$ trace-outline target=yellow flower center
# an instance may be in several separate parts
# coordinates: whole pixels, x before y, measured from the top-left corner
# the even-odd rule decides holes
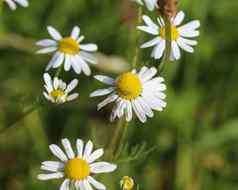
[[[61,39],[59,42],[59,48],[58,46],[59,51],[64,53],[73,55],[78,53],[80,50],[80,46],[77,42],[77,41],[70,37],[68,37]]]
[[[65,95],[65,93],[61,90],[54,90],[50,93],[51,94],[49,95],[55,99],[57,99]]]
[[[90,174],[90,169],[89,164],[84,160],[79,158],[75,158],[70,160],[66,163],[64,171],[66,179],[67,178],[73,180],[82,180],[89,176]]]
[[[134,181],[131,177],[127,176],[124,176],[121,181],[121,186],[123,190],[131,190],[134,186]]]
[[[177,28],[175,27],[177,26],[171,26],[171,40],[174,41],[178,39],[179,37],[179,33]],[[161,27],[160,30],[160,37],[164,39],[166,38],[165,29],[165,27]]]
[[[138,76],[137,75],[130,72],[128,72],[119,76],[118,80],[117,81],[116,88],[117,86],[117,92],[119,96],[127,100],[131,100],[136,98],[141,94],[142,90],[142,84]]]

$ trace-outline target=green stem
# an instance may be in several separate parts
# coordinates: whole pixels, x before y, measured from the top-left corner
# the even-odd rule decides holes
[[[137,64],[138,66],[139,54],[139,49],[140,49],[138,44],[139,44],[140,35],[141,33],[140,31],[136,31],[135,38],[135,52],[133,61],[132,66],[133,69],[136,68]],[[137,25],[140,25],[142,22],[142,18],[143,10],[141,6],[139,6],[138,10],[138,14]]]
[[[34,104],[21,115],[22,116],[18,118],[14,121],[8,126],[3,129],[0,131],[0,135],[4,134],[5,133],[9,130],[17,126],[16,124],[21,121],[26,117],[39,108],[39,107],[42,105],[38,102]]]
[[[164,18],[165,22],[165,36],[166,44],[165,53],[162,61],[160,65],[159,63],[159,67],[158,69],[160,73],[162,73],[166,64],[168,64],[170,62],[171,46],[172,39],[171,38],[171,24],[170,19],[166,18]]]
[[[54,78],[58,78],[63,68],[63,63],[57,70],[55,74]]]

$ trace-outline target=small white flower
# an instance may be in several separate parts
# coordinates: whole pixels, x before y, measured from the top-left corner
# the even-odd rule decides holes
[[[103,149],[98,149],[93,152],[93,143],[89,140],[84,147],[84,143],[81,139],[77,139],[76,143],[77,153],[73,151],[71,144],[68,139],[62,139],[62,144],[66,153],[66,155],[60,147],[54,144],[50,145],[49,147],[54,156],[55,156],[61,161],[46,161],[42,162],[41,169],[48,172],[47,174],[42,174],[38,175],[38,180],[43,180],[58,179],[63,178],[64,180],[60,187],[60,190],[68,190],[74,187],[79,190],[92,190],[92,186],[99,190],[106,190],[106,187],[101,183],[94,179],[91,175],[102,173],[108,173],[113,171],[118,167],[114,164],[111,164],[107,162],[93,162],[102,156],[104,152]]]
[[[108,95],[107,98],[97,105],[98,110],[110,103],[115,102],[110,119],[112,122],[116,117],[120,118],[125,114],[127,122],[131,121],[133,112],[133,110],[142,123],[147,121],[147,117],[153,117],[153,110],[162,111],[166,107],[166,103],[163,99],[167,96],[162,92],[166,90],[166,86],[162,77],[157,77],[153,78],[157,72],[156,68],[152,67],[153,68],[142,67],[142,69],[137,73],[135,69],[131,72],[123,73],[115,80],[109,77],[100,75],[94,77],[101,82],[111,86],[111,87],[105,89],[101,89],[97,90],[90,94],[90,97],[101,96]]]
[[[69,71],[72,67],[74,71],[78,74],[82,72],[86,75],[88,76],[92,73],[88,65],[88,63],[92,64],[96,64],[96,60],[95,57],[89,52],[94,52],[98,49],[96,44],[81,44],[84,38],[84,36],[80,36],[80,28],[77,26],[74,27],[70,36],[68,37],[62,37],[60,33],[54,28],[52,26],[48,26],[47,29],[49,33],[53,39],[44,39],[40,41],[39,40],[36,44],[43,47],[44,48],[36,52],[42,54],[48,53],[55,52],[51,60],[46,68],[46,72],[47,71],[51,68],[57,68],[64,64],[64,69],[65,71]]]
[[[4,0],[9,6],[11,10],[15,10],[17,6],[16,4],[18,3],[20,5],[24,7],[30,6],[29,5],[29,4],[27,0]]]
[[[183,11],[180,11],[176,16],[171,19],[171,38],[172,40],[171,45],[172,49],[170,57],[170,60],[176,60],[180,59],[181,55],[181,53],[179,47],[186,51],[190,53],[194,52],[193,46],[197,45],[197,41],[190,39],[191,38],[199,36],[199,31],[196,30],[200,27],[200,22],[197,20],[192,21],[184,25],[180,26],[179,26],[182,22],[184,19],[185,15]],[[164,52],[166,44],[165,36],[165,26],[164,21],[160,16],[157,20],[158,24],[154,23],[151,19],[151,18],[145,15],[144,14],[143,19],[146,25],[144,26],[139,26],[137,27],[138,29],[155,36],[157,36],[153,39],[143,44],[141,47],[142,48],[154,47],[150,57],[152,57],[156,59],[160,59],[162,56]]]
[[[53,103],[62,104],[68,101],[71,101],[77,98],[78,97],[78,93],[74,93],[70,95],[69,94],[77,85],[78,84],[78,80],[76,79],[72,80],[69,85],[66,85],[66,83],[60,79],[57,78],[57,77],[52,80],[52,79],[48,73],[45,73],[43,76],[45,84],[44,86],[46,90],[46,92],[43,92],[43,94],[47,100],[51,101]]]
[[[156,8],[158,8],[157,1],[158,0],[130,0],[133,1],[141,5],[144,5],[145,4],[148,10],[152,11]]]

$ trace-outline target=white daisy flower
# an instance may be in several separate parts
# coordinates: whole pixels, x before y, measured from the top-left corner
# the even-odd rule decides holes
[[[200,22],[197,20],[192,21],[184,25],[180,26],[179,26],[182,22],[184,19],[185,15],[183,11],[180,11],[176,16],[171,19],[171,38],[172,40],[171,45],[172,49],[170,57],[171,60],[177,60],[181,57],[181,53],[179,47],[186,51],[190,53],[194,52],[193,46],[197,45],[197,41],[190,39],[191,38],[199,36],[199,31],[196,30],[200,27]],[[165,50],[166,43],[165,36],[165,26],[164,21],[161,16],[157,19],[158,23],[158,24],[154,23],[151,19],[151,18],[145,15],[144,14],[143,19],[146,25],[144,26],[139,26],[136,28],[152,35],[157,36],[153,39],[143,44],[141,47],[142,48],[154,47],[150,57],[152,57],[156,59],[160,59],[162,56]]]
[[[143,67],[138,73],[135,69],[131,72],[127,72],[122,74],[115,80],[109,77],[100,75],[94,77],[101,82],[111,86],[111,87],[105,89],[101,89],[97,90],[90,94],[90,97],[92,97],[108,95],[107,98],[97,105],[98,110],[110,103],[115,102],[110,119],[112,122],[116,117],[120,118],[125,114],[127,122],[131,121],[133,112],[134,111],[139,120],[144,123],[147,119],[147,117],[153,117],[153,110],[162,111],[166,107],[166,103],[163,99],[167,96],[162,92],[166,90],[166,86],[162,77],[158,77],[152,78],[157,74],[157,69],[153,67],[151,68]]]
[[[44,86],[46,91],[44,92],[43,93],[43,94],[47,100],[51,101],[53,103],[62,104],[68,101],[71,101],[77,98],[78,97],[78,93],[74,93],[70,95],[69,94],[78,84],[78,80],[76,79],[72,80],[69,85],[66,85],[66,84],[63,80],[59,79],[56,76],[52,81],[52,79],[48,73],[45,73],[43,76],[45,84]]]
[[[22,6],[24,7],[28,7],[29,5],[28,1],[26,0],[4,0],[9,6],[11,10],[15,10],[17,7],[17,3]]]
[[[104,152],[103,149],[98,149],[93,152],[93,143],[89,140],[84,147],[84,142],[78,138],[76,143],[77,153],[75,154],[68,139],[62,139],[62,144],[66,153],[66,155],[60,147],[54,144],[50,145],[49,147],[51,151],[60,161],[46,161],[42,162],[41,169],[48,172],[47,174],[42,174],[38,175],[38,179],[41,180],[59,179],[61,178],[65,179],[61,185],[60,190],[68,190],[74,187],[79,190],[93,190],[92,186],[100,190],[104,190],[107,188],[103,184],[94,179],[91,175],[95,174],[104,173],[108,173],[113,171],[118,167],[114,164],[111,164],[107,162],[93,162],[103,155]]]
[[[40,41],[39,40],[36,44],[43,47],[44,48],[36,52],[42,54],[48,53],[55,52],[54,55],[46,68],[46,72],[47,71],[51,68],[57,68],[64,64],[64,69],[65,71],[69,71],[72,67],[74,71],[78,74],[82,72],[86,75],[88,76],[92,73],[88,65],[88,63],[92,64],[96,64],[96,60],[95,57],[89,52],[94,52],[98,49],[96,44],[81,44],[84,38],[84,36],[80,36],[80,28],[77,26],[74,27],[70,36],[68,37],[62,37],[60,33],[54,28],[52,26],[48,26],[47,28],[49,33],[53,39],[44,39]]]
[[[148,10],[152,11],[156,8],[158,8],[157,0],[130,0],[133,1],[141,5],[144,5],[145,4]]]

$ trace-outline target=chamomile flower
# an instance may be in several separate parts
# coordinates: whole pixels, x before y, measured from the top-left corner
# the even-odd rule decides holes
[[[44,86],[46,91],[44,92],[43,93],[43,94],[47,100],[51,101],[53,103],[62,104],[68,101],[71,101],[77,98],[78,97],[78,93],[74,93],[70,95],[69,94],[77,85],[78,84],[78,80],[76,79],[72,80],[68,86],[63,80],[59,79],[56,76],[52,81],[52,79],[48,73],[45,73],[43,76],[45,84]]]
[[[64,64],[64,69],[65,71],[69,71],[72,67],[74,71],[79,75],[82,71],[85,75],[89,76],[91,73],[91,71],[88,64],[96,64],[96,60],[95,57],[90,53],[98,50],[96,49],[98,49],[96,44],[81,44],[82,40],[83,42],[84,36],[80,36],[80,28],[77,26],[74,27],[70,36],[66,37],[62,37],[60,33],[54,28],[52,26],[48,26],[47,29],[49,33],[53,39],[44,39],[40,41],[39,40],[36,44],[43,47],[44,48],[36,52],[42,54],[54,52],[54,54],[51,60],[47,66],[46,69],[47,72],[50,68],[57,68]]]
[[[194,52],[193,46],[197,45],[197,41],[191,39],[191,38],[199,36],[199,31],[197,30],[200,26],[200,22],[197,20],[192,21],[184,25],[180,26],[179,26],[182,22],[184,19],[185,15],[183,11],[180,11],[176,16],[171,19],[171,41],[172,39],[171,45],[172,49],[170,57],[171,60],[176,60],[180,59],[181,55],[181,53],[179,47],[186,51],[190,53]],[[158,24],[154,23],[151,19],[151,18],[145,15],[144,14],[143,19],[146,25],[144,26],[139,26],[136,28],[152,35],[157,36],[153,39],[143,44],[141,47],[142,48],[154,47],[150,57],[152,57],[156,59],[160,59],[162,56],[165,50],[166,43],[165,36],[166,36],[165,31],[165,27],[164,20],[160,17],[156,20],[158,20]]]
[[[62,144],[66,153],[66,155],[60,147],[54,144],[50,145],[49,147],[54,156],[55,156],[61,161],[44,161],[41,165],[41,169],[47,172],[46,174],[39,174],[37,178],[40,180],[44,180],[57,179],[63,178],[64,180],[60,187],[60,190],[69,190],[72,186],[79,190],[92,190],[92,186],[100,190],[104,190],[107,188],[103,184],[94,179],[91,175],[103,173],[108,173],[113,171],[118,167],[114,164],[111,164],[107,162],[93,162],[103,155],[104,152],[103,149],[98,149],[93,152],[93,143],[89,140],[84,147],[84,142],[78,138],[76,142],[77,153],[74,152],[68,139],[62,139]]]
[[[27,0],[4,0],[9,6],[11,10],[15,10],[17,7],[17,3],[22,6],[25,7],[27,7],[29,4]]]
[[[134,185],[134,181],[133,178],[132,178],[128,176],[123,176],[123,177],[120,182],[120,183],[122,190],[132,190],[135,184]]]
[[[157,0],[130,0],[133,1],[141,5],[144,5],[145,4],[148,10],[152,11],[156,8],[158,7],[157,2]]]
[[[162,77],[158,77],[152,78],[156,75],[157,71],[154,67],[150,68],[144,67],[138,72],[135,70],[121,74],[120,76],[115,79],[105,76],[100,75],[96,75],[95,78],[101,82],[111,86],[109,88],[97,90],[90,94],[90,97],[92,97],[108,95],[107,98],[97,105],[98,110],[110,103],[115,102],[110,118],[111,121],[115,120],[116,117],[120,118],[125,115],[127,122],[131,121],[133,113],[133,110],[141,122],[146,122],[147,116],[152,118],[154,114],[152,110],[162,111],[166,107],[166,103],[164,100],[166,96],[163,91],[167,90]]]

